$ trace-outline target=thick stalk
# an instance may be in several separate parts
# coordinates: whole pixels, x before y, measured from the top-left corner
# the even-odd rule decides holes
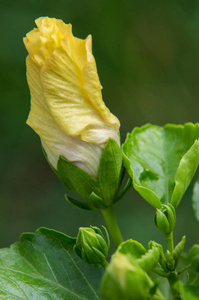
[[[123,239],[120,230],[118,226],[117,220],[115,216],[115,214],[112,207],[109,207],[109,208],[101,210],[108,227],[109,231],[113,241],[116,248],[123,242]]]
[[[168,278],[168,279],[171,289],[174,299],[178,300],[185,299],[183,298],[184,294],[182,282],[179,279],[179,278],[175,272],[171,272]]]
[[[105,269],[108,267],[109,263],[105,260],[101,263],[101,266]]]
[[[165,235],[167,247],[167,250],[169,250],[171,254],[172,254],[172,253],[174,249],[173,234],[173,232],[169,233],[171,234]]]

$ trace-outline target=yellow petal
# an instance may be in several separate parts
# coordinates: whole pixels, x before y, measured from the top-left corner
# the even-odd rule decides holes
[[[63,36],[65,35],[69,36],[71,33],[71,24],[66,25],[63,21],[52,18],[45,17],[41,17],[35,21],[38,28],[33,30],[28,33],[24,39],[24,43],[26,48],[30,55],[32,60],[40,67],[44,64],[46,59],[61,43]]]
[[[99,146],[86,143],[87,142],[82,141],[77,137],[73,137],[64,133],[60,129],[54,121],[45,102],[45,98],[43,97],[43,93],[40,81],[40,69],[34,63],[29,56],[27,59],[27,78],[31,93],[31,110],[27,122],[28,125],[31,126],[40,137],[47,153],[48,159],[55,169],[57,168],[57,162],[60,155],[64,156],[66,158],[70,161],[78,165],[87,172],[94,177],[97,177],[98,169],[102,150]]]
[[[108,139],[111,138],[117,142],[120,147],[120,139],[119,135],[117,131],[111,127],[104,125],[102,126],[101,126],[89,128],[82,133],[81,138],[82,140],[99,145],[103,148],[105,147]]]
[[[119,145],[118,129],[120,125],[118,119],[111,113],[102,100],[101,87],[97,72],[95,60],[92,53],[92,41],[89,35],[85,41],[74,37],[72,33],[72,26],[65,24],[62,20],[51,19],[47,17],[43,17],[36,20],[37,28],[28,33],[24,41],[24,43],[29,53],[27,60],[27,73],[28,81],[31,93],[31,110],[27,122],[37,133],[41,137],[42,143],[47,153],[49,160],[55,168],[60,155],[62,155],[95,177],[97,176],[98,167],[102,151],[109,137],[114,139]]]
[[[94,127],[107,125],[117,130],[119,129],[119,122],[117,118],[113,116],[103,102],[101,94],[101,88],[96,69],[94,58],[89,58],[82,71],[80,67],[68,53],[67,48],[64,42],[46,59],[46,62],[42,68],[41,79],[43,89],[45,98],[50,111],[55,121],[62,130],[66,133],[75,136],[79,136],[82,138],[84,130],[92,126]]]
[[[105,105],[102,99],[101,89],[101,85],[98,77],[96,65],[94,57],[92,53],[92,39],[89,35],[86,41],[87,61],[82,71],[82,74],[84,82],[84,88],[86,92],[87,96],[87,97],[90,101],[94,109],[98,112],[105,124],[109,126],[114,128],[117,132],[119,129],[120,125],[119,121],[109,110]]]

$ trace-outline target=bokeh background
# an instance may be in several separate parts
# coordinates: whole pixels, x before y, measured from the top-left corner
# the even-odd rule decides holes
[[[30,103],[30,97],[25,74],[25,59],[27,54],[21,38],[34,27],[34,20],[40,16],[56,17],[73,24],[73,32],[76,37],[84,38],[91,33],[93,37],[93,50],[96,60],[100,79],[103,86],[103,97],[106,104],[110,109],[121,121],[121,139],[125,140],[126,133],[135,127],[148,123],[157,124],[195,122],[199,121],[199,0],[174,0],[170,1],[154,0],[126,0],[122,1],[102,0],[1,0],[0,5],[1,16],[0,21],[0,136],[1,143],[0,150],[0,247],[6,247],[18,240],[22,232],[33,232],[39,227],[43,226],[62,231],[69,235],[76,236],[79,226],[100,225],[104,223],[99,211],[92,212],[82,211],[68,204],[63,197],[66,191],[48,165],[44,158],[41,150],[39,137],[26,124]],[[122,201],[116,205],[115,209],[124,238],[134,238],[146,246],[150,238],[162,243],[163,239],[153,223],[155,210],[148,205],[132,188]],[[194,216],[191,205],[192,186],[191,185],[177,210],[177,225],[175,231],[175,242],[179,241],[183,234],[187,234],[187,248],[199,239],[199,226]]]

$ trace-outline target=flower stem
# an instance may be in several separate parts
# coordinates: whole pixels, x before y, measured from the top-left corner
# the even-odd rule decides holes
[[[168,279],[171,289],[174,299],[184,299],[183,296],[184,292],[183,289],[183,285],[181,281],[180,282],[179,278],[175,272],[170,272],[170,274],[168,278]]]
[[[167,250],[169,250],[171,254],[172,254],[172,253],[174,249],[173,234],[173,232],[169,233],[171,234],[165,235],[167,247]]]
[[[101,265],[105,270],[106,268],[109,264],[105,259],[101,264]]]
[[[155,269],[152,271],[162,277],[168,278],[169,275],[170,274],[163,271],[158,269]]]
[[[190,267],[191,267],[191,264],[190,264],[186,266],[177,272],[177,274],[178,276],[182,274],[184,272]]]
[[[116,217],[112,207],[108,207],[110,208],[103,209],[101,210],[108,227],[110,233],[112,237],[114,244],[116,248],[123,242],[123,239],[119,228],[118,225]]]

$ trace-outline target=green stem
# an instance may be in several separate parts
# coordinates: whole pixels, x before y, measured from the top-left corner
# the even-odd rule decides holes
[[[171,289],[174,299],[177,299],[181,300],[179,299],[184,299],[183,296],[183,287],[182,283],[179,279],[179,278],[175,272],[171,272],[168,278],[168,279]]]
[[[191,267],[191,264],[190,264],[186,266],[177,272],[177,274],[178,276],[182,274],[184,272],[190,267]]]
[[[170,274],[163,271],[158,269],[155,269],[152,271],[162,277],[168,278],[169,275]]]
[[[101,264],[101,265],[105,270],[109,264],[105,259]]]
[[[118,226],[117,220],[115,216],[115,214],[112,207],[109,207],[109,208],[101,210],[105,220],[109,229],[109,231],[112,237],[114,244],[116,248],[123,242],[123,239],[120,230]]]
[[[173,232],[169,233],[171,234],[165,235],[167,247],[167,250],[169,250],[171,254],[172,254],[172,253],[174,249],[173,233]]]

